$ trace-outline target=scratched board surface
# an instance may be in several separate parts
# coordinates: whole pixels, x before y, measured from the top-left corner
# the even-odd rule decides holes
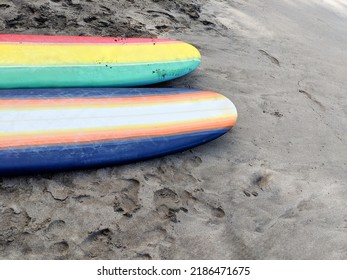
[[[191,72],[197,68],[201,60],[200,52],[190,44],[178,41],[159,39],[99,37],[53,36],[0,34],[0,88],[32,88],[55,87],[98,87],[103,86],[124,87],[146,85],[165,81],[180,77]]]
[[[214,139],[224,134],[236,123],[237,115],[236,109],[232,102],[224,96],[214,92],[185,89],[157,89],[143,88],[139,89],[95,88],[76,89],[68,88],[66,89],[34,89],[0,90],[0,175],[23,174],[104,166],[129,162],[160,156],[187,149]]]

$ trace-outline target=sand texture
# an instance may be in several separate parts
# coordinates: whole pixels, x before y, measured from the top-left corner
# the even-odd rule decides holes
[[[343,0],[272,0],[232,1],[106,0],[0,0],[0,33],[13,33],[147,37],[158,37],[184,40],[196,46],[201,51],[203,59],[201,66],[191,75],[159,86],[197,88],[216,91],[229,97],[237,107],[239,115],[238,124],[231,132],[212,142],[185,152],[139,163],[94,170],[0,179],[0,259],[347,259],[347,6]]]

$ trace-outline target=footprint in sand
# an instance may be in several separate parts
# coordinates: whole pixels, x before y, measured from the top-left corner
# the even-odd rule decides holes
[[[84,255],[89,257],[90,258],[95,258],[96,256],[101,257],[107,255],[110,251],[110,245],[112,241],[112,238],[114,234],[109,228],[106,228],[98,230],[89,233],[88,235],[79,246],[79,247],[84,253]]]
[[[214,205],[218,203],[213,203],[209,202],[202,198],[198,198],[196,197],[191,193],[187,191],[184,191],[182,198],[183,204],[189,206],[194,207],[194,209],[201,213],[203,213],[209,217],[212,218],[224,218],[226,214],[225,213],[225,212],[221,206],[216,206]]]
[[[57,242],[50,246],[50,250],[51,250],[53,254],[61,254],[66,252],[67,250],[68,252],[69,247],[68,243],[65,241],[60,241],[62,242]]]
[[[139,199],[139,195],[140,183],[138,180],[134,179],[123,179],[116,182],[119,184],[121,188],[120,192],[116,194],[113,207],[115,212],[121,213],[125,216],[131,218],[135,212],[139,210],[141,206]]]
[[[27,227],[31,220],[31,219],[25,211],[21,211],[17,209],[10,208],[6,208],[2,209],[0,207],[0,244],[3,243],[11,242],[20,237],[20,235],[23,231],[25,227]]]
[[[173,222],[176,223],[178,222],[177,218],[176,213],[179,212],[181,207],[179,198],[176,192],[168,188],[164,188],[159,190],[154,193],[154,204],[155,206],[157,211],[162,219],[168,219]]]

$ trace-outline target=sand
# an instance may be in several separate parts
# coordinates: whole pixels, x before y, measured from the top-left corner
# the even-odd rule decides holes
[[[198,47],[204,57],[201,66],[193,73],[183,78],[160,85],[170,87],[190,87],[217,91],[229,97],[238,108],[239,116],[238,125],[229,133],[214,141],[182,153],[137,163],[94,170],[0,179],[0,258],[5,259],[347,259],[347,78],[347,5],[341,0],[200,1],[138,0],[129,1],[95,0],[40,0],[36,1],[0,0],[0,33],[11,33],[159,37],[184,40]]]

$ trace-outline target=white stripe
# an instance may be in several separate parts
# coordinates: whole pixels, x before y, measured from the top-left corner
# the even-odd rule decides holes
[[[211,118],[217,118],[222,116],[236,114],[236,110],[233,104],[226,99],[221,99],[213,101],[191,102],[175,104],[162,104],[154,106],[147,106],[116,108],[93,108],[53,110],[10,110],[0,111],[0,133],[15,133],[41,131],[91,129],[113,127],[124,127],[136,125],[146,125],[155,126],[163,123],[178,122],[188,122]]]

